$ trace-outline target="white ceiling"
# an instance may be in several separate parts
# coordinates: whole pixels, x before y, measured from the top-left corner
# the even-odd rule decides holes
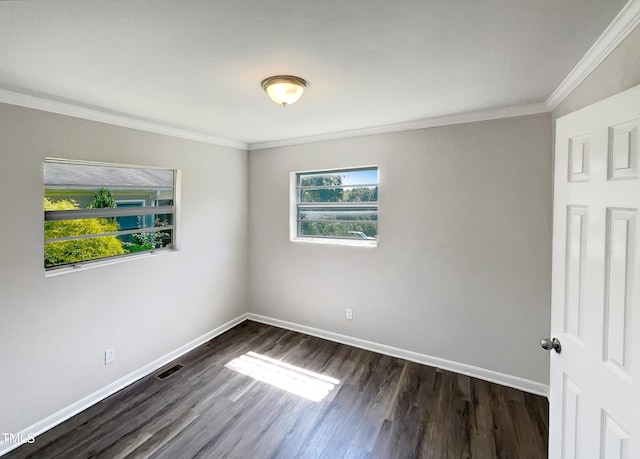
[[[379,126],[460,113],[541,102],[548,98],[622,8],[626,0],[203,0],[84,0],[76,1],[0,1],[0,88],[251,144]],[[270,101],[260,87],[261,79],[276,74],[293,74],[307,79],[311,86],[299,102],[285,109]]]

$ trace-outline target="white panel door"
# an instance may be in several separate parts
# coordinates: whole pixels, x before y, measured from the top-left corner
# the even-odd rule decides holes
[[[561,118],[557,120],[555,156],[552,300],[552,336],[560,340],[561,353],[551,353],[549,458],[554,458],[640,459],[640,234],[640,182],[638,174],[638,154],[640,147],[640,85]]]

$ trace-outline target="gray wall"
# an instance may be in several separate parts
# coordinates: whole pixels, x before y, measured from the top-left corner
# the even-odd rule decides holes
[[[0,210],[2,217],[0,280],[0,432],[17,432],[189,342],[246,311],[247,231],[247,175],[248,161],[247,152],[112,126],[0,104]],[[43,266],[43,161],[46,156],[182,169],[182,225],[179,229],[180,251],[46,278]],[[111,347],[116,348],[116,362],[104,366],[104,350]]]
[[[637,26],[618,46],[566,99],[553,110],[554,119],[640,84],[640,26]]]
[[[250,252],[250,308],[252,312],[519,377],[548,385],[548,355],[539,349],[538,340],[549,332],[551,261],[551,115],[545,115],[387,134],[249,152]],[[379,246],[375,248],[321,245],[289,241],[289,176],[292,171],[336,168],[377,164],[379,168]],[[347,306],[353,309],[354,320],[344,320]]]

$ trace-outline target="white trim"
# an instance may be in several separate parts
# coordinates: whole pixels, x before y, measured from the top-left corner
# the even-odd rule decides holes
[[[480,111],[470,112],[431,118],[408,122],[353,130],[288,139],[254,143],[248,145],[249,151],[287,146],[358,137],[429,128],[468,123],[548,113],[550,111],[544,103],[530,104],[498,108]]]
[[[297,243],[311,244],[344,246],[363,247],[378,247],[378,240],[368,240],[355,238],[351,239],[341,238],[334,238],[326,237],[328,238],[301,237],[295,236],[290,238],[290,242]]]
[[[640,22],[640,0],[629,0],[623,8],[578,63],[545,102],[549,110],[553,110],[574,90],[586,79],[589,75],[626,37]]]
[[[177,169],[159,166],[144,165],[136,164],[130,164],[96,161],[73,159],[53,157],[47,157],[44,158],[46,163],[66,164],[77,165],[97,166],[108,167],[125,168],[134,169],[140,169],[172,171],[176,171]]]
[[[0,88],[0,102],[4,103],[87,120],[170,136],[216,145],[246,150],[249,146],[243,142],[223,138],[207,134],[140,119],[127,115],[116,114],[101,110],[84,107],[78,104],[57,101],[45,98],[20,93]]]
[[[527,392],[548,397],[549,386],[541,383],[510,375],[470,365],[398,348],[353,337],[260,315],[249,313],[246,319],[326,339],[332,341],[407,360],[418,363],[451,371]]]
[[[53,269],[48,269],[43,267],[45,279],[46,278],[54,277],[71,273],[83,271],[121,263],[126,263],[131,261],[145,259],[145,258],[161,256],[178,252],[177,248],[162,248],[160,249],[155,249],[152,251],[129,254],[113,257],[114,258],[99,259]]]
[[[24,429],[18,434],[20,438],[28,439],[30,434],[36,437],[58,425],[75,415],[135,382],[149,375],[155,371],[199,346],[241,323],[247,319],[248,314],[243,314],[169,353],[136,370],[93,393]],[[21,445],[13,443],[6,444],[3,438],[0,438],[0,457]]]

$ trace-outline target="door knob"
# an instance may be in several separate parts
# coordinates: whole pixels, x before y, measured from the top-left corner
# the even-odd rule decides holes
[[[540,340],[540,344],[543,349],[547,350],[551,350],[552,349],[556,351],[554,352],[560,353],[561,351],[561,345],[560,341],[556,338],[551,339],[547,338],[544,338]]]

